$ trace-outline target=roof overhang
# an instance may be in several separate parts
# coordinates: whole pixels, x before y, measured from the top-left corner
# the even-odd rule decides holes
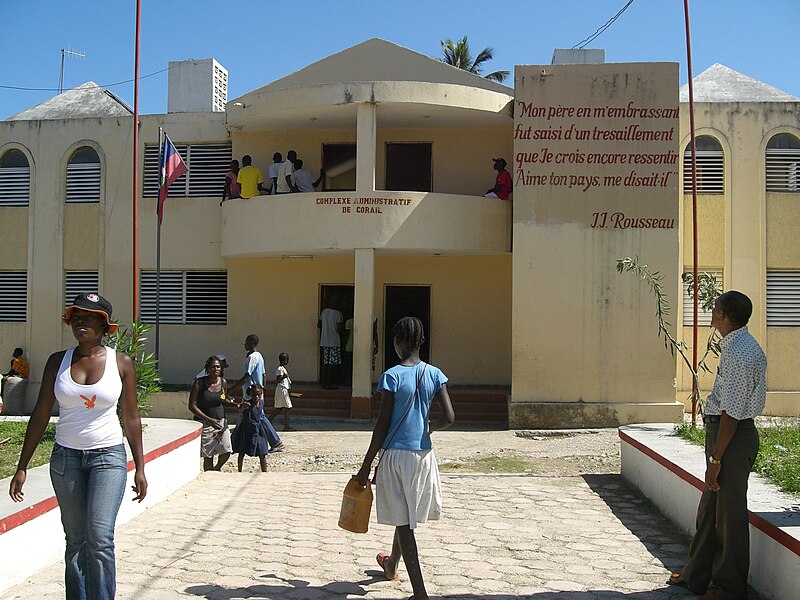
[[[451,84],[401,81],[379,81],[375,82],[348,82],[328,83],[274,90],[262,88],[228,102],[226,109],[228,129],[232,131],[248,131],[351,128],[356,124],[357,107],[358,103],[374,103],[379,105],[377,112],[378,125],[382,127],[489,127],[508,124],[513,118],[513,95],[467,86]]]

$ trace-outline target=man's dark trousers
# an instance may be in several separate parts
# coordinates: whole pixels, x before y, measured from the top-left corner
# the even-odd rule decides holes
[[[712,581],[720,589],[721,597],[727,600],[738,600],[746,597],[749,566],[749,528],[747,506],[748,479],[759,448],[759,435],[751,418],[739,422],[735,433],[724,453],[718,480],[720,488],[716,493],[705,487],[699,504],[697,518],[697,531],[690,545],[688,561],[681,573],[689,589],[698,594],[704,594]],[[719,418],[707,417],[705,447],[706,461],[713,451],[719,427]]]

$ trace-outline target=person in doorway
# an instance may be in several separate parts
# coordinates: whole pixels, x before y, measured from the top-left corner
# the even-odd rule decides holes
[[[269,170],[268,174],[270,179],[271,185],[269,193],[274,196],[277,192],[277,182],[279,171],[280,166],[283,161],[282,154],[276,151],[273,156],[273,163],[269,166]]]
[[[241,190],[241,186],[238,181],[238,174],[240,169],[238,160],[233,159],[230,164],[230,168],[226,175],[222,198],[220,204],[221,205],[228,199],[235,199],[240,197]]]
[[[114,530],[116,519],[125,491],[127,476],[127,457],[117,411],[119,406],[122,423],[135,465],[133,482],[134,500],[141,502],[147,494],[140,414],[137,405],[137,383],[133,360],[128,355],[103,345],[103,336],[117,330],[117,324],[111,322],[112,306],[108,300],[94,293],[77,294],[61,319],[71,327],[77,346],[51,354],[45,366],[37,402],[29,421],[16,473],[11,479],[9,493],[15,503],[23,500],[28,465],[49,421],[54,405],[58,402],[59,416],[49,469],[52,483],[58,503],[66,539],[65,560],[65,595],[68,600],[110,600],[115,597],[116,577]]]
[[[508,200],[510,194],[512,189],[512,181],[510,173],[506,169],[507,164],[504,158],[493,158],[494,164],[493,168],[497,171],[495,186],[491,188],[485,193],[485,197],[492,198],[496,198]]]
[[[286,353],[279,353],[279,365],[276,371],[276,387],[274,397],[274,408],[269,417],[270,421],[280,413],[282,412],[284,416],[284,424],[283,431],[296,431],[289,424],[289,414],[293,406],[290,395],[291,383],[291,379],[286,368],[289,362],[289,355]]]
[[[244,401],[250,402],[249,389],[254,384],[260,385],[262,389],[266,387],[266,375],[263,357],[258,350],[259,337],[253,333],[247,336],[244,343],[244,347],[247,353],[244,364],[244,375],[230,388],[229,393],[234,394],[241,389]],[[284,450],[285,446],[270,422],[267,419],[267,437],[270,447],[270,452],[279,452]],[[261,409],[263,415],[263,405]]]
[[[315,181],[309,170],[303,168],[303,161],[297,158],[294,162],[294,171],[292,174],[290,179],[293,189],[298,192],[313,192],[320,183],[324,177],[324,169],[320,171],[320,175]]]
[[[230,433],[225,415],[225,408],[241,409],[240,405],[233,402],[227,397],[227,382],[222,375],[222,366],[220,360],[216,355],[208,358],[205,364],[205,376],[196,379],[191,389],[187,407],[194,416],[194,420],[202,422],[203,426],[201,434],[201,453],[204,471],[214,470],[220,471],[229,458],[232,451]],[[215,465],[213,459],[219,457]]]
[[[392,331],[394,347],[401,362],[384,373],[378,386],[381,396],[380,412],[371,441],[356,479],[364,487],[368,486],[372,462],[380,449],[382,453],[376,471],[376,502],[378,523],[396,527],[391,553],[381,552],[376,558],[387,579],[397,579],[400,559],[405,561],[415,600],[428,600],[419,559],[414,531],[419,523],[439,519],[441,512],[441,487],[438,468],[430,439],[430,432],[447,428],[455,422],[455,416],[446,386],[448,379],[438,368],[420,361],[419,350],[425,339],[421,321],[414,317],[405,317],[396,323]],[[430,404],[435,396],[440,406],[442,415],[434,421],[429,421]]]
[[[294,163],[298,156],[294,150],[290,150],[287,154],[287,159],[279,165],[276,183],[276,194],[286,194],[295,191],[291,179],[294,168]]]
[[[338,389],[333,383],[334,372],[341,363],[341,337],[343,317],[340,307],[342,303],[341,297],[337,294],[332,297],[331,305],[322,311],[318,320],[318,327],[320,331],[320,347],[322,359],[321,385],[323,389]]]
[[[18,347],[13,350],[12,357],[10,364],[10,370],[3,376],[10,377],[18,377],[26,380],[29,376],[29,365],[27,361],[24,357],[24,350]]]
[[[248,199],[256,196],[264,192],[263,185],[264,180],[260,170],[256,167],[252,166],[252,159],[250,155],[245,155],[242,159],[242,167],[239,171],[237,177],[237,183],[241,186],[240,193],[241,198]]]
[[[759,436],[753,420],[764,410],[766,395],[766,377],[767,361],[763,351],[748,330],[747,324],[752,313],[752,303],[746,295],[736,291],[730,291],[721,295],[715,302],[712,312],[712,324],[722,336],[720,359],[714,384],[704,407],[706,468],[705,485],[697,511],[697,531],[690,544],[688,560],[680,574],[671,574],[667,584],[685,586],[695,594],[702,594],[702,600],[738,600],[746,597],[750,555],[747,498],[748,479],[759,449]]]

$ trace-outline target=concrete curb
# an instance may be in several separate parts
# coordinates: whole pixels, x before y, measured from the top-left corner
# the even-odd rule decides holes
[[[25,488],[25,501],[19,504],[13,502],[7,494],[10,478],[0,479],[0,557],[0,592],[7,590],[52,563],[62,559],[64,550],[64,540],[60,511],[50,483],[48,464],[29,470]],[[166,419],[143,419],[144,429],[143,438],[148,486],[148,495],[141,504],[130,501],[134,465],[128,447],[128,480],[126,484],[126,497],[118,514],[116,526],[120,526],[166,498],[200,474],[200,424],[193,421]]]
[[[674,423],[624,426],[620,428],[622,475],[642,492],[670,519],[691,535],[695,532],[695,518],[697,507],[704,484],[705,460],[703,450],[673,435]],[[800,587],[800,504],[796,498],[782,492],[756,475],[751,475],[748,498],[750,529],[750,585],[766,598],[781,599],[794,597]]]

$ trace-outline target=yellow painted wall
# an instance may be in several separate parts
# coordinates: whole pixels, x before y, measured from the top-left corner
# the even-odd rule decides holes
[[[0,219],[0,246],[2,250],[0,254],[0,269],[16,270],[25,269],[27,265],[28,233],[29,223],[29,207],[3,207]]]
[[[511,380],[511,298],[507,292],[511,287],[511,256],[493,257],[394,257],[380,256],[376,261],[376,307],[384,307],[384,286],[389,285],[419,284],[431,286],[431,323],[430,342],[431,362],[442,369],[455,385],[492,384],[509,385]]]
[[[800,137],[797,116],[800,104],[782,103],[698,103],[694,106],[697,135],[712,135],[721,141],[725,155],[725,196],[699,196],[698,203],[700,241],[699,248],[701,267],[724,267],[724,289],[738,289],[750,297],[755,306],[748,328],[766,351],[768,359],[768,390],[767,413],[774,414],[800,414],[800,402],[796,396],[776,392],[800,390],[800,374],[791,362],[800,344],[800,328],[766,327],[766,269],[800,269],[800,241],[796,233],[800,224],[800,196],[796,194],[765,192],[765,150],[769,138],[778,133],[789,132]],[[683,196],[684,200],[681,264],[686,267],[692,263],[690,196]],[[681,151],[689,140],[688,104],[681,104]],[[678,364],[678,396],[690,387],[690,378]],[[701,375],[701,389],[707,394],[713,382],[713,376]],[[691,344],[691,328],[681,328],[680,332],[684,340]],[[701,330],[701,355],[704,350],[705,332]]]
[[[699,195],[697,203],[698,229],[699,242],[698,247],[698,255],[699,265],[706,268],[722,268],[725,263],[726,240],[724,223],[725,219],[725,195]],[[692,228],[692,200],[691,195],[682,195],[681,199],[683,206],[683,242],[682,246],[685,250],[684,265],[691,268],[692,260],[693,233]]]
[[[800,327],[769,327],[767,345],[765,349],[768,361],[767,381],[769,390],[780,391],[795,391],[800,390],[800,370],[797,366],[797,358],[800,354]],[[800,415],[800,403],[797,407],[796,415]]]
[[[63,250],[64,260],[63,267],[65,271],[86,270],[98,270],[100,262],[100,255],[102,215],[101,205],[93,203],[65,205],[63,219]]]
[[[227,326],[161,326],[162,377],[170,383],[189,382],[208,356],[222,352],[229,357],[228,379],[241,377],[244,339],[250,332],[258,335],[270,376],[277,363],[277,353],[286,352],[291,356],[290,371],[296,381],[317,381],[319,293],[321,285],[353,285],[354,263],[352,257],[318,258],[311,259],[293,258],[234,259],[228,262],[229,309]],[[382,332],[383,328],[384,285],[418,284],[431,286],[431,360],[459,384],[510,384],[510,297],[498,295],[498,290],[510,289],[511,257],[402,257],[380,256],[376,261],[375,304]],[[382,369],[382,348],[373,378],[376,382]]]
[[[377,136],[376,185],[377,189],[385,189],[386,158],[386,142],[430,142],[432,146],[432,163],[433,171],[432,192],[482,196],[487,189],[494,187],[496,173],[493,169],[492,157],[505,157],[508,163],[512,164],[513,141],[508,127],[498,128],[381,129],[379,125]]]
[[[767,237],[767,269],[800,269],[800,214],[800,194],[794,193],[779,193],[771,192],[767,194],[766,203]]]
[[[492,157],[503,156],[511,164],[512,141],[507,128],[427,128],[411,129],[381,128],[379,123],[377,132],[376,189],[385,189],[385,143],[390,142],[428,142],[432,144],[433,192],[482,196],[488,188],[493,187],[496,174],[493,170]],[[316,179],[322,165],[322,144],[356,143],[355,122],[353,130],[336,129],[297,131],[249,132],[236,132],[232,134],[234,158],[241,160],[242,155],[249,154],[253,157],[253,165],[259,168],[266,182],[273,152],[280,152],[285,159],[288,150],[293,149],[304,162],[304,166]]]

